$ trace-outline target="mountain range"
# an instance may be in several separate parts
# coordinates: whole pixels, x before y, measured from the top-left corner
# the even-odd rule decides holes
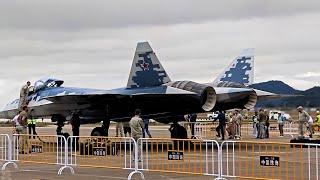
[[[297,90],[293,88],[287,84],[281,81],[269,81],[265,82],[253,84],[250,87],[260,90],[283,95],[298,95],[296,96],[288,97],[279,99],[269,100],[260,101],[257,103],[257,107],[296,107],[302,105],[300,106],[309,107],[320,107],[320,87],[318,86],[305,90],[306,91]]]

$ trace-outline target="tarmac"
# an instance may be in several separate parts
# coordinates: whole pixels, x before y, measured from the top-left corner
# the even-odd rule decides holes
[[[113,169],[93,167],[74,167],[76,174],[72,174],[66,170],[64,171],[63,175],[58,176],[57,173],[59,166],[46,164],[35,164],[23,162],[19,162],[19,170],[15,170],[12,166],[2,173],[0,180],[22,179],[24,180],[28,179],[33,180],[40,179],[38,180],[65,179],[77,180],[88,179],[127,179],[128,175],[131,171],[117,168]],[[144,171],[145,179],[151,179],[155,180],[160,179],[172,179],[177,180],[181,179],[185,180],[198,179],[213,179],[213,176],[194,175],[190,174],[170,173],[148,171]],[[150,131],[154,139],[155,138],[169,138],[170,136],[168,131],[169,125],[161,125],[159,126],[150,126]],[[271,131],[269,139],[264,139],[263,142],[283,142],[288,143],[292,136],[278,137],[278,132]],[[50,125],[51,126],[37,128],[37,133],[40,135],[55,135],[56,126]],[[260,160],[252,158],[241,157],[237,162],[243,165],[240,169],[248,169],[248,167],[255,166],[255,163],[250,164],[251,161],[255,162]],[[80,136],[89,136],[94,126],[90,125],[82,125],[80,131]],[[260,142],[263,140],[255,139],[250,133],[244,133],[243,140]],[[4,134],[12,134],[12,128],[5,127],[1,127],[0,132]],[[62,131],[72,134],[70,125],[66,125]],[[115,136],[115,125],[110,126],[110,135]],[[159,162],[164,163],[166,162],[158,161],[156,157],[154,163],[159,164]],[[135,175],[133,179],[140,179],[139,175]],[[244,170],[245,173],[250,174],[249,170]],[[291,164],[299,163],[299,162],[288,162]],[[213,134],[212,132],[212,139],[216,139]],[[303,159],[307,159],[303,154]],[[237,151],[241,151],[241,149],[237,149]],[[299,161],[300,159],[295,160]]]

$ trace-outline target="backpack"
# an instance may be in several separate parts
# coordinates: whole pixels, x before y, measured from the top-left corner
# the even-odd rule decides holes
[[[18,122],[20,125],[21,126],[26,126],[27,124],[27,117],[24,121],[23,119],[23,115],[20,114],[18,117]]]

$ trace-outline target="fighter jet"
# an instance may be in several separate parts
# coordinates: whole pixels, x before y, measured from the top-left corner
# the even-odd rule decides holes
[[[32,91],[30,91],[28,98],[28,109],[33,110],[33,116],[38,118],[45,117],[49,117],[53,122],[57,122],[57,133],[60,134],[64,122],[68,120],[75,111],[80,112],[81,123],[90,123],[103,122],[101,127],[97,127],[92,130],[91,135],[108,135],[109,125],[110,121],[129,121],[133,114],[134,110],[138,108],[142,110],[142,118],[151,118],[159,122],[166,123],[174,121],[184,121],[184,114],[198,113],[236,108],[243,109],[250,109],[255,106],[257,99],[257,95],[254,90],[245,86],[235,87],[229,87],[228,83],[219,83],[216,85],[213,83],[203,84],[190,81],[172,81],[164,69],[148,42],[139,42],[136,48],[127,85],[126,87],[108,90],[68,87],[63,87],[64,80],[52,78],[47,78],[39,80],[35,83]],[[0,118],[4,118],[9,119],[14,117],[18,112],[19,99],[18,98],[5,106],[4,110],[0,112]]]

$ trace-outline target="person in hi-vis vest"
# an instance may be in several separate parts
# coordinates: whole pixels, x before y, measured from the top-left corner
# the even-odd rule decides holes
[[[28,118],[27,122],[28,126],[28,129],[29,135],[37,135],[36,130],[36,125],[37,121],[33,116],[33,110],[31,110],[31,111]],[[34,136],[33,138],[35,138]]]

